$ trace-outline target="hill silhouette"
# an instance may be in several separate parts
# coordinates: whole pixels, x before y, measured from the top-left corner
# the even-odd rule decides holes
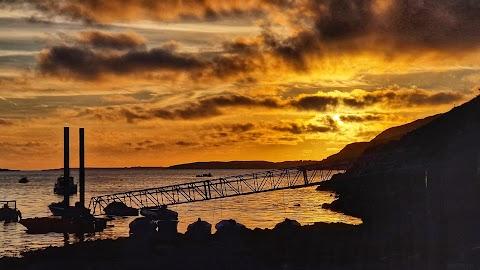
[[[336,164],[344,164],[348,166],[356,161],[360,157],[362,156],[367,149],[375,147],[393,141],[397,141],[399,140],[408,133],[425,125],[438,118],[441,114],[436,115],[432,116],[421,119],[399,126],[394,127],[387,129],[379,134],[369,142],[359,142],[351,143],[347,145],[339,152],[328,157],[320,162],[322,164],[326,166]]]
[[[398,247],[408,241],[415,247],[428,253],[420,256],[433,256],[436,262],[457,260],[461,256],[473,251],[480,242],[480,195],[480,96],[437,117],[430,122],[406,134],[400,139],[366,149],[349,171],[342,175],[338,175],[321,185],[320,189],[337,192],[338,199],[331,204],[323,207],[362,218],[366,227],[377,232],[372,241],[399,242],[392,245]]]

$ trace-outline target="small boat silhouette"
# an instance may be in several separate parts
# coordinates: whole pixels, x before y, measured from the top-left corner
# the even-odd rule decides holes
[[[67,187],[65,187],[65,178],[62,174],[62,176],[58,177],[57,181],[55,184],[54,189],[54,193],[60,195],[64,195],[66,192],[68,195],[72,195],[77,193],[77,184],[73,182],[75,181],[74,180],[72,176],[68,177],[68,180]]]
[[[16,207],[16,202],[15,200],[11,200],[9,201],[0,201],[1,205],[2,203],[3,205],[0,209],[0,221],[11,222],[16,222],[20,219],[22,218],[21,213]]]
[[[205,173],[207,174],[201,174],[195,176],[197,177],[210,177],[214,176],[210,173]]]
[[[29,181],[27,177],[23,176],[22,176],[20,180],[17,182],[22,183],[28,183]]]

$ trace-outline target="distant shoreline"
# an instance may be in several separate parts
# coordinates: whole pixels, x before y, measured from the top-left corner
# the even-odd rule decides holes
[[[21,171],[19,170],[9,169],[1,168],[0,167],[0,172],[4,172],[15,171]]]
[[[165,167],[159,166],[152,166],[112,167],[88,167],[85,169],[113,170],[124,169],[128,170],[145,169],[153,169],[157,170],[159,169],[182,170],[188,169],[195,170],[237,169],[277,169],[304,166],[319,163],[319,160],[299,160],[295,161],[284,161],[280,162],[260,161],[219,161],[197,162],[173,165]],[[63,170],[63,168],[49,168],[51,169],[26,170],[0,169],[0,173],[2,171],[56,171]],[[70,170],[78,170],[78,168],[71,167]]]

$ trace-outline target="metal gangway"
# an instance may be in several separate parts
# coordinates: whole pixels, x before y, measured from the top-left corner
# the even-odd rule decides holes
[[[330,179],[333,174],[346,172],[344,168],[317,168],[298,167],[294,168],[278,169],[226,177],[210,180],[206,180],[165,186],[99,196],[90,198],[89,209],[95,214],[102,214],[105,207],[112,202],[123,202],[128,206],[137,208],[152,207],[158,207],[162,205],[174,205],[230,197],[273,191],[287,189],[300,188],[319,184],[321,182]]]

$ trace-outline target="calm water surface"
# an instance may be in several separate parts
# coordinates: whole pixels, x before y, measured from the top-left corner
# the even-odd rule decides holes
[[[286,218],[295,219],[303,225],[321,221],[326,222],[342,222],[352,224],[359,224],[361,220],[342,214],[323,209],[321,205],[332,201],[334,196],[329,192],[317,192],[314,187],[286,190],[256,194],[174,206],[169,207],[179,213],[178,230],[184,233],[188,225],[200,217],[214,225],[222,219],[234,219],[250,228],[271,228]],[[90,197],[114,193],[194,181],[199,181],[194,175],[206,173],[206,170],[171,170],[149,169],[86,169],[86,196],[87,204]],[[50,203],[61,201],[64,197],[53,194],[53,187],[56,180],[62,172],[61,170],[49,171],[0,172],[0,200],[16,200],[18,209],[22,212],[23,218],[50,216],[50,212],[47,207]],[[6,224],[0,223],[0,257],[7,256],[19,256],[21,251],[42,248],[49,246],[60,246],[65,244],[62,234],[54,233],[39,235],[30,235],[25,232],[26,228],[18,223],[12,223]],[[104,232],[87,237],[87,239],[98,239],[124,237],[128,235],[128,225],[135,217],[116,218]],[[209,170],[215,178],[256,172],[260,170]],[[30,182],[26,184],[17,183],[21,176],[27,176]],[[77,183],[78,171],[73,169],[72,175]],[[78,194],[70,197],[71,203],[78,200]],[[69,244],[78,240],[71,236]]]

